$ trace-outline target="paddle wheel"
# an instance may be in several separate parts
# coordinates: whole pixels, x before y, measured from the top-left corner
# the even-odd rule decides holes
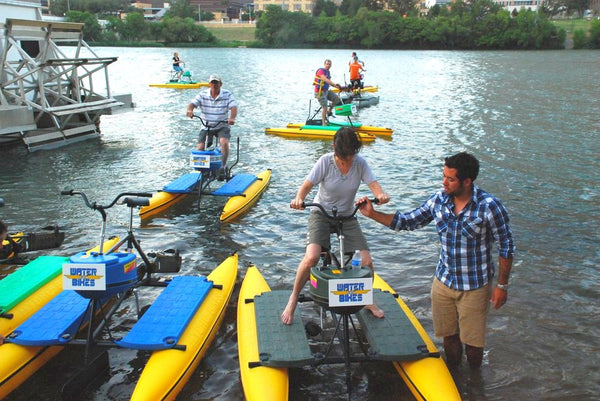
[[[118,98],[112,96],[108,76],[108,66],[116,61],[117,57],[98,57],[83,39],[83,24],[38,21],[8,18],[4,24],[0,24],[0,50],[1,54],[0,73],[0,143],[23,142],[30,151],[60,147],[66,144],[99,136],[100,115],[110,113],[113,108],[131,104],[131,95]]]

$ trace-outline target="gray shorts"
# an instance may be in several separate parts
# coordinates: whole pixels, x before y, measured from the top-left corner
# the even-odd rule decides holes
[[[317,98],[320,105],[324,108],[328,106],[327,102],[330,101],[334,104],[332,105],[337,105],[341,103],[339,96],[334,92],[333,92],[329,90],[325,91],[321,91],[320,97],[318,92],[315,92],[315,98]]]
[[[331,237],[336,231],[336,224],[319,212],[314,211],[310,213],[309,217],[307,235],[307,245],[312,243],[317,244],[326,249],[331,249]],[[357,219],[353,218],[343,222],[344,243],[344,251],[351,252],[357,249],[362,250],[369,250],[368,246]],[[334,237],[336,241],[338,237]]]
[[[214,129],[211,128],[210,131],[211,135],[215,136],[219,138],[223,138],[230,139],[231,135],[230,134],[230,127],[227,125],[224,126],[220,128]],[[201,143],[205,141],[208,131],[207,129],[202,129],[199,134],[199,138],[197,141]]]

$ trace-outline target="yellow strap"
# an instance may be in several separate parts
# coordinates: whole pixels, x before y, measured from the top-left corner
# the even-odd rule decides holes
[[[317,84],[314,85],[319,87],[318,94],[319,98],[321,95],[322,87],[324,86],[324,82],[317,73],[315,76],[315,82],[319,81],[317,82],[319,82],[318,86]]]

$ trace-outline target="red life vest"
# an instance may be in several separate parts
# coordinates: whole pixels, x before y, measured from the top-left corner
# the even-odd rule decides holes
[[[329,87],[329,84],[325,82],[325,81],[321,79],[321,75],[325,75],[328,79],[330,79],[330,75],[329,71],[324,68],[320,68],[316,71],[313,83],[315,87],[315,92],[321,94],[322,91],[327,91]],[[319,73],[321,71],[323,72],[320,76]]]

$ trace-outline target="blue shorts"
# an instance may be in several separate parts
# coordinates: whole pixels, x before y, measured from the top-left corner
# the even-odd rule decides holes
[[[177,66],[173,65],[173,68],[175,72],[179,72],[183,71],[181,67],[179,66]]]

